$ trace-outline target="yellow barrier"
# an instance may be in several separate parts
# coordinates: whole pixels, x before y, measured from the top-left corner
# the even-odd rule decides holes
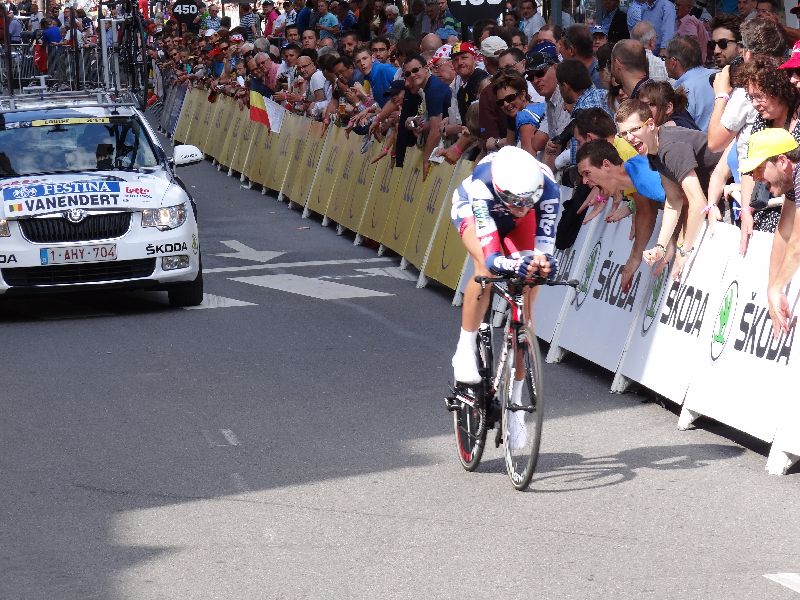
[[[196,107],[195,97],[191,92],[191,90],[187,90],[184,99],[180,114],[176,126],[173,138],[177,143],[186,140],[186,138],[192,118],[194,112]]]
[[[214,108],[210,117],[211,123],[206,141],[206,154],[216,160],[219,151],[219,140],[225,137],[224,121],[230,114],[228,110],[229,106],[226,102],[226,98],[222,98],[218,97],[214,103]]]
[[[379,164],[371,185],[367,202],[356,232],[361,236],[374,240],[378,240],[383,231],[390,206],[401,177],[402,169],[393,167],[393,163],[385,156]]]
[[[206,154],[208,135],[211,129],[212,119],[218,105],[215,103],[208,102],[207,97],[208,93],[205,89],[203,91],[205,98],[201,100],[205,108],[202,112],[200,127],[197,134],[197,146]]]
[[[409,229],[409,235],[406,243],[400,254],[411,264],[419,268],[422,264],[430,244],[443,202],[450,204],[448,194],[456,167],[445,162],[437,166],[433,166],[419,193],[420,199],[414,220]]]
[[[291,148],[299,130],[299,124],[302,117],[287,112],[284,117],[280,134],[275,134],[277,138],[271,162],[269,168],[266,183],[267,187],[271,190],[279,191],[283,184],[289,165],[291,154]]]
[[[218,103],[223,103],[217,116],[217,133],[211,143],[211,153],[218,163],[223,151],[225,142],[229,135],[231,125],[233,119],[238,111],[235,105],[235,101],[231,98],[223,96],[218,99]]]
[[[244,168],[243,173],[248,179],[263,186],[267,177],[267,171],[269,167],[269,156],[275,141],[276,135],[270,132],[266,126],[257,122],[253,122],[251,128],[252,139],[248,156],[247,163]]]
[[[216,119],[221,105],[217,102],[211,103],[206,100],[208,105],[208,109],[204,117],[203,133],[199,139],[199,146],[203,151],[206,156],[210,156],[210,142],[213,138]]]
[[[314,180],[310,191],[308,200],[305,205],[307,211],[312,211],[319,214],[324,215],[330,198],[331,182],[335,180],[334,167],[337,157],[338,149],[337,145],[341,140],[341,129],[337,127],[330,127],[327,132],[323,149],[316,166]]]
[[[361,158],[360,151],[360,144],[355,136],[348,136],[343,132],[340,138],[341,140],[337,148],[337,161],[332,168],[334,175],[331,180],[331,190],[330,199],[324,216],[336,223],[341,224],[345,207],[349,199],[348,195],[357,172],[354,171],[356,161]]]
[[[425,276],[435,280],[452,289],[456,289],[467,258],[467,253],[461,241],[457,231],[450,221],[450,195],[443,199],[433,238],[428,256],[422,267],[422,272]],[[462,160],[457,166],[453,175],[451,189],[454,190],[472,170],[474,163]]]
[[[202,122],[204,114],[208,109],[208,104],[204,97],[203,90],[194,88],[190,92],[193,97],[194,109],[187,134],[186,143],[197,146],[197,141],[200,136],[200,132],[202,128]]]
[[[420,190],[422,186],[422,152],[415,147],[407,151],[398,190],[396,192],[386,218],[385,227],[379,240],[381,244],[400,254],[405,246],[417,207],[421,202]]]
[[[305,207],[308,200],[312,185],[315,179],[316,166],[320,161],[326,138],[326,130],[324,125],[320,122],[311,122],[309,129],[308,137],[304,146],[303,156],[301,164],[302,166],[295,180],[293,190],[289,196],[290,200]]]
[[[241,106],[238,102],[234,101],[232,105],[232,116],[229,128],[227,130],[218,161],[223,165],[230,167],[235,149],[241,138],[241,133],[247,120],[249,120],[249,115]]]
[[[255,133],[254,123],[249,119],[249,110],[245,107],[242,112],[244,113],[241,131],[241,138],[234,141],[234,146],[230,164],[229,166],[232,171],[239,173],[243,173],[247,165],[250,153],[252,149]]]
[[[297,198],[298,184],[298,180],[304,177],[310,177],[311,171],[304,168],[304,161],[305,151],[307,146],[306,142],[309,137],[312,121],[309,119],[298,118],[298,123],[293,142],[290,146],[290,154],[286,173],[280,191],[280,200]]]
[[[370,188],[378,167],[371,163],[381,150],[381,144],[372,143],[367,153],[360,154],[361,139],[357,138],[359,146],[359,152],[352,170],[355,174],[346,193],[347,201],[344,206],[338,223],[344,228],[355,231],[360,223],[368,201]]]

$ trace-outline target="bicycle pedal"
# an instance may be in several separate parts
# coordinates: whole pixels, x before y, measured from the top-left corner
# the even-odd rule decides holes
[[[452,412],[458,410],[460,406],[459,400],[455,397],[445,397],[444,399],[445,405],[448,411]]]
[[[507,406],[507,410],[512,412],[523,411],[529,413],[533,413],[537,410],[535,406],[524,406],[516,404],[511,403]]]

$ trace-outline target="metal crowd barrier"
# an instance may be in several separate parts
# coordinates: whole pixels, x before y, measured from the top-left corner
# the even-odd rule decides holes
[[[30,44],[12,45],[11,54],[12,87],[17,90],[23,90],[28,87],[39,85],[38,75],[48,75],[47,85],[50,89],[61,91],[99,88],[104,69],[98,47],[86,47],[75,49],[63,46],[48,47],[46,71],[40,71],[36,66],[34,58],[34,45]],[[0,53],[0,84],[5,88],[8,84],[8,72],[5,54]]]

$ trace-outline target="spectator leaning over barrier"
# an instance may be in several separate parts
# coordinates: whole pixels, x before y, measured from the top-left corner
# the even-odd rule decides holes
[[[652,23],[645,21],[641,21],[635,26],[631,32],[631,38],[641,43],[644,48],[648,65],[647,74],[650,78],[656,81],[665,81],[669,79],[664,60],[660,57],[655,56],[653,53],[656,43],[656,33]]]
[[[740,164],[742,172],[752,173],[754,180],[767,182],[773,196],[785,195],[778,227],[773,238],[769,267],[768,287],[767,291],[769,312],[776,338],[782,331],[788,332],[793,325],[792,311],[784,292],[800,265],[800,213],[797,209],[797,203],[800,196],[800,151],[797,140],[782,128],[770,128],[755,133],[750,137],[748,157]]]
[[[392,65],[375,61],[373,56],[367,46],[361,46],[355,50],[354,55],[355,64],[359,69],[368,85],[365,86],[368,92],[371,92],[375,102],[382,108],[385,104],[387,99],[384,95],[395,78],[399,70],[398,68]]]
[[[666,65],[669,76],[675,80],[675,89],[683,89],[686,93],[688,100],[688,111],[701,130],[707,130],[714,103],[714,92],[709,82],[709,76],[716,72],[701,66],[701,53],[697,40],[688,36],[678,36],[668,42]]]
[[[403,66],[403,76],[405,80],[406,90],[400,117],[400,131],[398,132],[397,161],[398,166],[402,166],[402,157],[409,142],[413,143],[412,135],[418,137],[425,136],[425,141],[422,149],[423,159],[423,179],[426,179],[431,167],[430,158],[441,137],[441,121],[447,114],[451,99],[451,89],[428,70],[424,59],[419,55],[413,55],[408,58]],[[424,104],[420,93],[424,93]]]
[[[655,125],[648,105],[640,100],[630,99],[621,104],[615,116],[620,136],[627,140],[641,156],[648,156],[660,174],[666,197],[661,227],[655,247],[644,252],[644,259],[650,265],[658,264],[656,272],[660,272],[678,251],[673,268],[673,279],[678,280],[685,264],[694,250],[694,246],[704,215],[707,202],[705,193],[711,174],[722,154],[710,152],[707,147],[707,138],[704,132],[691,130],[680,127],[660,127]],[[682,235],[678,226],[680,217],[685,210],[685,225]]]
[[[616,202],[617,206],[605,219],[609,222],[616,222],[633,213],[633,241],[632,248],[621,274],[621,288],[626,294],[641,263],[644,251],[653,231],[659,206],[664,203],[664,192],[660,176],[650,168],[647,159],[639,155],[627,141],[617,136],[614,120],[603,109],[587,109],[576,116],[574,134],[579,146],[576,159],[579,176],[584,184],[599,188],[599,194],[596,198],[595,214],[601,212],[606,198],[620,198],[622,202]],[[578,212],[582,212],[592,199],[591,193],[584,205]],[[595,215],[589,214],[584,222],[589,221]]]
[[[304,50],[297,62],[297,66],[300,74],[306,82],[305,91],[304,102],[307,107],[307,115],[316,119],[320,118],[329,100],[325,94],[325,78],[322,72],[318,70],[313,57],[308,50]]]

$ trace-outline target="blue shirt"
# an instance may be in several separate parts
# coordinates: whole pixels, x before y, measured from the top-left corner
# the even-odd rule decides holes
[[[676,17],[676,9],[674,4],[669,0],[656,0],[651,4],[647,3],[642,6],[641,20],[650,21],[653,25],[656,32],[656,47],[652,52],[657,55],[661,49],[666,47],[667,43],[675,37]],[[628,19],[630,20],[630,9]]]
[[[301,10],[297,15],[295,23],[297,26],[300,33],[310,28],[309,27],[311,14],[311,10],[308,6],[304,6]]]
[[[384,93],[388,90],[398,70],[398,68],[386,63],[381,63],[377,61],[373,61],[372,68],[369,74],[364,76],[365,80],[369,81],[373,97],[376,103],[382,108],[389,99],[384,97]]]
[[[522,110],[517,113],[516,118],[516,139],[519,140],[519,134],[520,130],[523,125],[531,125],[535,128],[538,129],[545,115],[546,105],[543,101],[539,103],[530,103]]]
[[[52,26],[44,30],[42,38],[45,42],[50,43],[58,43],[62,41],[60,32],[60,28],[56,26]]]
[[[674,84],[674,89],[683,88],[686,92],[688,99],[688,111],[701,131],[706,131],[713,111],[715,99],[714,91],[709,82],[709,76],[718,71],[699,66],[685,72]]]
[[[609,31],[613,18],[619,9],[617,8],[605,15],[600,24],[606,36],[608,36]]]
[[[593,85],[582,93],[576,101],[571,113],[571,117],[575,116],[576,111],[583,109],[594,108],[602,108],[613,117],[609,109],[607,99],[608,90],[597,88]],[[570,148],[571,164],[576,164],[577,142],[574,137],[570,141]]]
[[[327,14],[319,18],[317,24],[318,26],[329,27],[335,27],[339,25],[339,22],[335,15],[331,13],[327,13]],[[331,39],[336,40],[336,35],[335,35],[329,31],[321,30],[319,32],[321,39]]]

